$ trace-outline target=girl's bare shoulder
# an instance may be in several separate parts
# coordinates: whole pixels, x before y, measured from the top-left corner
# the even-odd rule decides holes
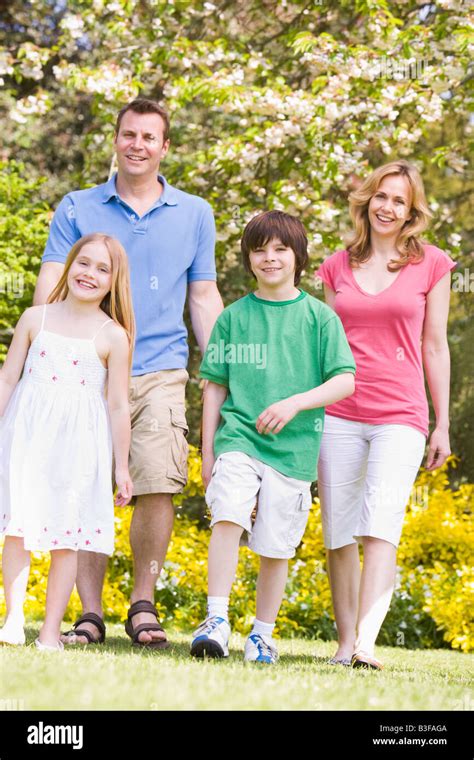
[[[129,342],[127,334],[125,330],[121,325],[114,321],[109,322],[111,323],[106,324],[97,337],[97,342],[101,342],[105,350],[107,346],[108,351],[126,349],[128,352]]]
[[[26,329],[30,334],[39,332],[41,326],[44,310],[44,305],[36,305],[27,308],[22,314],[17,324],[17,328]]]

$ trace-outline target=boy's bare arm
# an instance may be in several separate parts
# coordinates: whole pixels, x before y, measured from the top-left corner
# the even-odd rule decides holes
[[[220,413],[221,407],[227,397],[228,387],[209,381],[205,389],[204,394],[202,429],[202,476],[204,485],[206,489],[210,480],[211,474],[215,459],[214,452],[214,437],[220,421]]]
[[[289,397],[273,404],[268,407],[259,415],[256,425],[258,432],[266,434],[271,433],[278,434],[284,426],[300,412],[304,410],[325,407],[351,395],[355,389],[354,374],[347,372],[335,376],[324,383],[306,392]]]

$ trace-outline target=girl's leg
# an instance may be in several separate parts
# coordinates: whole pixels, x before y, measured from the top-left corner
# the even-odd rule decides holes
[[[223,521],[215,524],[213,528],[209,547],[208,570],[208,592],[210,597],[229,597],[231,589],[235,576],[238,561],[239,541],[243,531],[242,527],[234,523]]]
[[[53,646],[57,645],[60,637],[60,626],[76,580],[77,568],[77,552],[69,549],[51,551],[51,562],[48,579],[46,602],[46,613],[45,620],[39,634],[39,639],[42,644]]]
[[[333,606],[338,635],[338,649],[333,658],[339,660],[346,659],[350,660],[354,651],[354,646],[356,639],[356,630],[360,581],[361,576],[358,544],[350,544],[340,548],[327,551],[327,558],[328,572],[331,589]]]
[[[364,559],[360,588],[360,599],[357,626],[357,637],[354,652],[366,652],[370,657],[374,657],[374,650],[376,639],[389,608],[395,582],[396,568],[396,547],[387,541],[370,537],[363,537]]]
[[[274,624],[278,614],[284,594],[288,573],[288,560],[271,558],[260,556],[260,569],[257,584],[257,594],[256,619],[265,623]]]
[[[24,613],[23,609],[30,567],[30,552],[25,550],[23,538],[12,536],[6,536],[3,549],[2,568],[6,602],[7,615],[4,627],[0,631],[0,640],[9,643],[24,643]]]

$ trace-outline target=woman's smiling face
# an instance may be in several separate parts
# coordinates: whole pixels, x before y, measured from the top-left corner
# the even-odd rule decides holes
[[[401,175],[388,175],[383,179],[375,193],[369,201],[368,212],[369,222],[372,230],[381,236],[397,236],[405,223],[410,217],[411,203],[411,188],[407,178]]]

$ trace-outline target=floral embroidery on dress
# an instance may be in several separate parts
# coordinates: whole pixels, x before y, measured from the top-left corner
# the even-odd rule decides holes
[[[55,374],[52,378],[53,381],[57,381],[58,379],[58,378]]]
[[[40,353],[41,358],[42,357],[45,357],[46,355],[46,353],[43,349]]]

